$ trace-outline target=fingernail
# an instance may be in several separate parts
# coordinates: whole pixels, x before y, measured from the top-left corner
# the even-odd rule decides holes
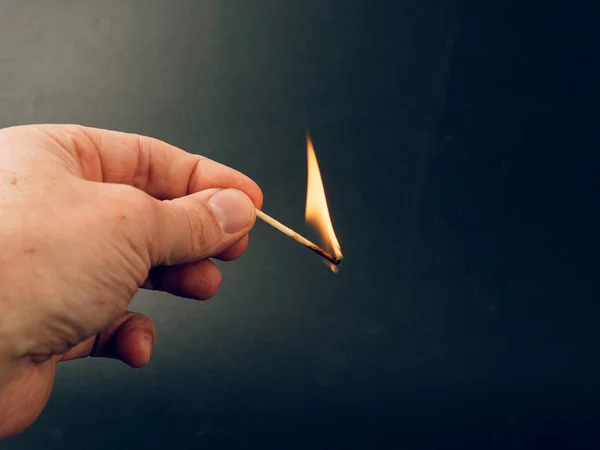
[[[240,191],[233,189],[226,189],[218,192],[211,197],[208,203],[222,230],[226,233],[235,233],[245,228],[248,224],[254,211],[254,207],[248,197]]]
[[[152,340],[151,336],[147,335],[144,335],[144,338],[146,350],[146,360],[149,361],[151,356],[152,350]]]

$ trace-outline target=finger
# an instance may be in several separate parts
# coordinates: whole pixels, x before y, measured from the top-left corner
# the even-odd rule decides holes
[[[86,357],[90,355],[94,347],[95,341],[96,343],[97,336],[93,336],[93,337],[86,339],[70,349],[65,353],[60,356],[59,361],[67,361]]]
[[[219,190],[211,189],[177,199],[150,205],[149,212],[131,222],[130,239],[137,240],[141,239],[147,244],[152,267],[163,265],[170,266],[203,260],[220,254],[246,236],[255,223],[255,209],[249,198],[240,191],[231,189]],[[155,214],[154,218],[149,218],[149,214]],[[148,226],[149,221],[154,226]],[[148,233],[144,237],[141,233]]]
[[[260,188],[253,180],[236,170],[206,158],[186,152],[159,140],[139,135],[73,125],[44,125],[43,129],[56,141],[76,158],[84,178],[88,180],[132,185],[159,199],[173,199],[207,189],[218,188],[233,188],[244,192],[259,209],[262,205],[263,197]]]
[[[198,300],[206,300],[215,295],[222,281],[222,273],[218,266],[208,259],[197,262],[175,266],[160,266],[152,269],[148,277],[140,287],[144,289],[164,291],[177,296]],[[241,256],[247,248],[248,236],[246,236],[214,258],[224,261],[231,261]]]
[[[230,247],[214,257],[217,259],[223,261],[232,261],[242,256],[248,247],[249,235],[246,235],[239,241],[234,244]]]
[[[150,275],[142,287],[148,289],[160,290],[181,297],[199,300],[205,300],[210,298],[216,294],[222,282],[222,274],[218,266],[213,262],[209,260],[203,260],[198,262],[170,267],[157,267],[152,270]]]
[[[61,362],[89,356],[96,357],[102,357],[120,360],[132,367],[137,368],[144,366],[149,362],[156,336],[156,328],[150,319],[141,314],[128,311],[112,324],[97,335],[84,341],[71,349],[60,358]]]

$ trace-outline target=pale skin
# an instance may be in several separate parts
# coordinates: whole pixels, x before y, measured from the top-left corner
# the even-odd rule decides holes
[[[248,234],[255,222],[255,208],[262,207],[262,193],[256,183],[240,172],[148,137],[71,125],[31,125],[0,130],[0,441],[20,433],[35,421],[47,403],[54,381],[56,367],[59,362],[91,356],[116,358],[137,369],[148,363],[156,338],[156,328],[148,317],[126,310],[138,289],[157,289],[183,297],[200,300],[212,297],[220,286],[222,273],[212,259],[231,261],[242,255],[248,244]]]

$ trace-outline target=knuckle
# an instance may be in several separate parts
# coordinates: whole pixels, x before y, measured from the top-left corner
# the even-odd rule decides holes
[[[206,239],[206,225],[203,217],[199,212],[190,208],[184,207],[183,210],[184,219],[187,226],[189,239],[188,242],[189,250],[192,258],[199,254],[206,252],[208,242]]]
[[[148,150],[151,145],[151,139],[148,137],[140,134],[136,134],[135,136],[137,141],[138,153],[141,154]]]

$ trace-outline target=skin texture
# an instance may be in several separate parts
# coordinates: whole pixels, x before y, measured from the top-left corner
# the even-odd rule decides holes
[[[71,125],[32,125],[0,129],[0,441],[26,429],[39,415],[46,404],[54,382],[56,366],[59,362],[90,356],[116,358],[133,367],[141,367],[148,363],[156,337],[155,326],[146,316],[127,311],[127,306],[139,288],[163,290],[179,296],[201,300],[214,296],[221,282],[221,272],[210,258],[231,261],[242,255],[248,244],[248,233],[255,223],[254,208],[262,206],[262,192],[253,181],[237,171],[200,156],[190,154],[157,140],[136,135]],[[228,200],[229,209],[211,209],[219,196]],[[234,211],[234,225],[222,226],[226,210]]]

